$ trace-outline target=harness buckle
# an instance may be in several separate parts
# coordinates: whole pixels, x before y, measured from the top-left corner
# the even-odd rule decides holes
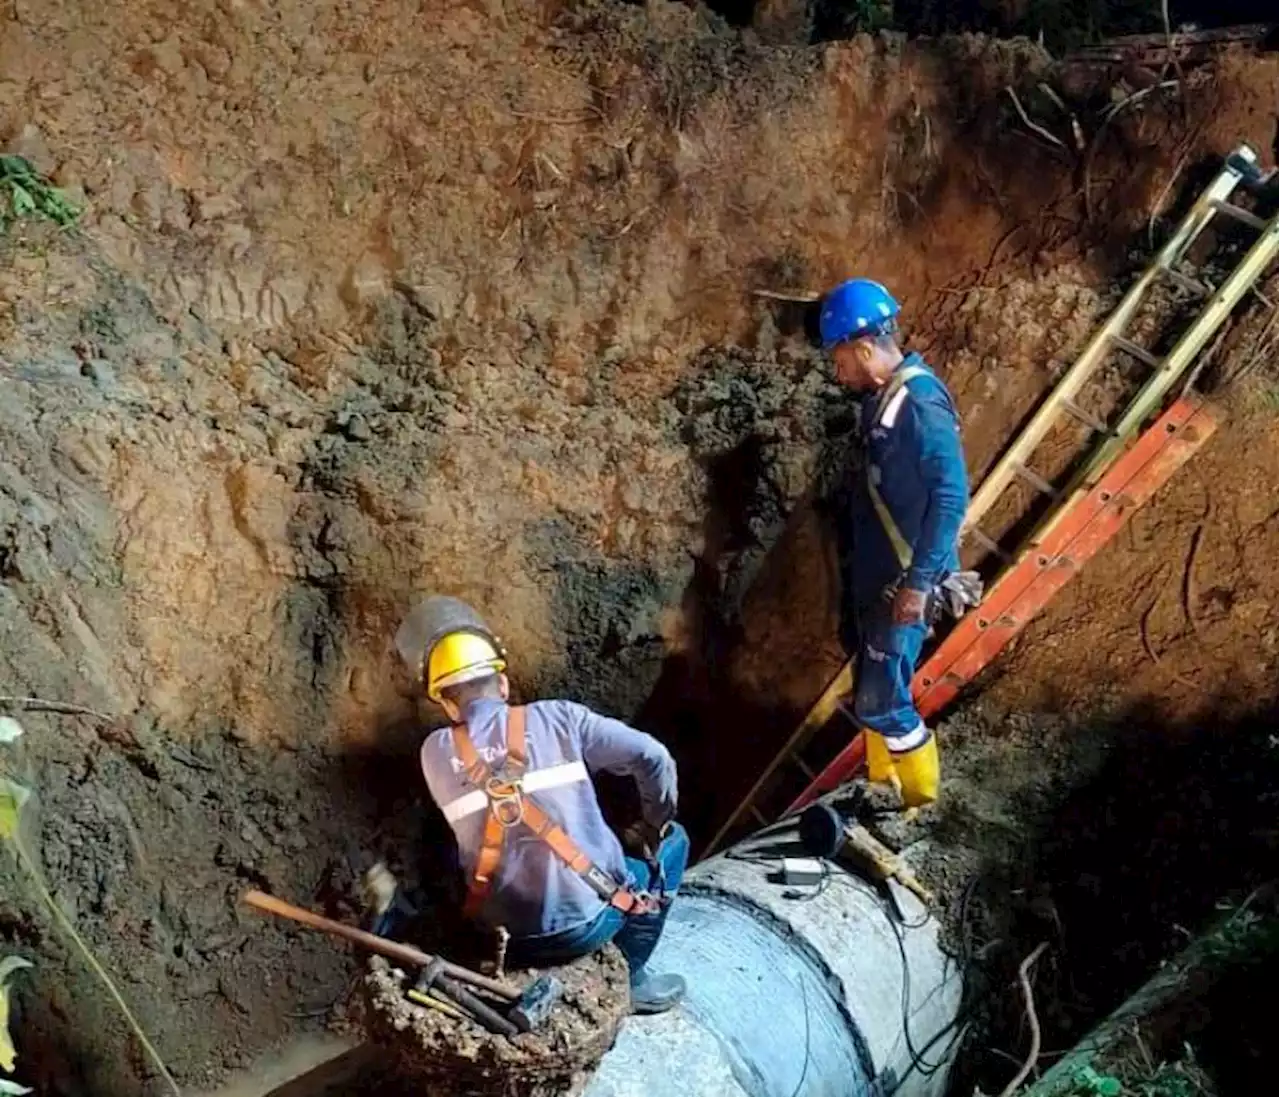
[[[524,817],[524,807],[519,779],[511,780],[496,776],[490,776],[484,785],[484,790],[489,799],[490,811],[498,823],[505,829],[510,829],[520,824]]]

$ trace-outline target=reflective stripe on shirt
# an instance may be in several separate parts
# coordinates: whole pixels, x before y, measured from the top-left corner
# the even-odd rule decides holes
[[[582,761],[576,761],[527,772],[519,782],[521,790],[531,793],[589,780],[588,773]],[[489,801],[484,791],[478,789],[467,793],[442,806],[441,810],[446,820],[451,823],[486,809]]]

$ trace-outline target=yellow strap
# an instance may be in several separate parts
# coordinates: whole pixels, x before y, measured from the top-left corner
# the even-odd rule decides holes
[[[869,495],[883,529],[890,542],[901,569],[905,571],[912,564],[913,552],[898,526],[872,478],[870,464],[867,468],[867,483]],[[895,372],[881,394],[876,407],[876,418],[878,422],[888,404],[902,387],[913,378],[925,375],[930,371],[920,366],[906,366]]]
[[[888,403],[905,384],[911,380],[929,373],[928,369],[922,366],[911,365],[900,368],[892,375],[888,383],[880,395],[877,405],[876,413],[877,421],[883,413]]]
[[[905,571],[910,567],[913,557],[912,548],[906,541],[878,490],[868,475],[868,490],[874,508],[884,531],[890,542],[901,569]]]

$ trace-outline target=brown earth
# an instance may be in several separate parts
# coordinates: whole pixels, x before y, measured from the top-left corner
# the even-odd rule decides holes
[[[579,1078],[588,1075],[612,1044],[631,1005],[626,964],[620,952],[610,948],[554,970],[563,992],[539,1029],[510,1039],[467,1027],[460,1035],[456,1022],[405,998],[405,974],[374,957],[362,979],[361,996],[364,1029],[398,1067],[399,1080],[413,1083],[404,1092],[463,1097],[500,1091],[535,1096],[563,1094]],[[514,984],[525,987],[537,973],[521,973],[513,977]]]
[[[27,824],[52,889],[106,964],[181,1081],[203,1086],[323,1016],[349,989],[348,960],[328,943],[237,912],[235,894],[251,884],[342,914],[359,850],[411,857],[425,819],[413,761],[421,714],[389,651],[397,616],[428,589],[467,597],[502,629],[524,695],[566,694],[649,723],[680,756],[690,823],[705,828],[737,791],[713,755],[727,725],[747,776],[840,660],[824,527],[799,500],[839,446],[849,410],[798,337],[795,310],[762,306],[751,289],[817,289],[856,271],[885,279],[906,303],[908,332],[954,386],[976,475],[1104,313],[1156,206],[1172,209],[1238,140],[1269,149],[1276,118],[1272,60],[1233,54],[1186,76],[1186,107],[1154,95],[1108,124],[1084,166],[1039,145],[1010,113],[1003,85],[1052,74],[1050,59],[1026,42],[858,40],[812,48],[766,45],[682,4],[384,1],[361,5],[204,0],[87,6],[51,0],[0,15],[0,135],[87,204],[81,227],[68,235],[24,223],[0,241],[0,694],[80,703],[104,719],[17,712],[28,730],[15,765],[39,799]],[[1210,693],[1275,695],[1275,417],[1269,368],[1206,453],[1136,521],[1120,567],[1099,562],[1009,660],[992,696],[1011,707],[1053,706],[1081,667],[1129,698],[1164,692],[1180,708]],[[139,1093],[148,1070],[114,1012],[24,887],[0,891],[0,932],[39,964],[23,1000],[22,1059],[42,1093]],[[1134,577],[1152,582],[1144,654]],[[1185,620],[1175,595],[1198,526]]]

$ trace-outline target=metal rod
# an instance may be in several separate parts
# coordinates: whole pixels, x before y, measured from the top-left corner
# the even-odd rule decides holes
[[[1145,363],[1153,369],[1160,367],[1161,361],[1158,357],[1136,343],[1124,337],[1117,335],[1112,335],[1112,341],[1115,346],[1129,355]]]
[[[1093,413],[1084,408],[1075,401],[1067,398],[1062,398],[1060,402],[1064,410],[1071,416],[1099,433],[1109,433],[1109,429],[1104,421]]]
[[[1039,492],[1051,498],[1056,498],[1059,494],[1052,484],[1026,465],[1019,463],[1015,466],[1015,473]]]
[[[1228,216],[1261,232],[1266,230],[1267,222],[1250,211],[1226,201],[1215,201],[1212,205],[1216,212]]]
[[[1214,291],[1213,287],[1202,281],[1184,274],[1173,268],[1162,268],[1163,275],[1189,292],[1202,297],[1209,297]]]
[[[975,526],[968,529],[963,532],[990,553],[994,554],[1003,561],[1008,561],[1012,559],[1011,554],[1004,550],[996,540],[990,537],[981,529]]]

